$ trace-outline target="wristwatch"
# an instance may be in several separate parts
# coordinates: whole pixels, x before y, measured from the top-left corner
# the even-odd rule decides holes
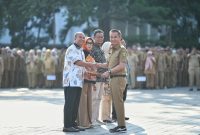
[[[109,74],[111,74],[111,69],[108,69]]]

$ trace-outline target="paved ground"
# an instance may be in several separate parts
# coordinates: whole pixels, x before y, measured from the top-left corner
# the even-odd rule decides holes
[[[191,92],[188,91],[188,88],[178,88],[174,89],[154,90],[128,90],[128,98],[125,105],[126,109],[126,116],[130,117],[130,120],[126,122],[128,130],[127,133],[122,134],[139,135],[200,135],[200,92],[195,91]],[[50,89],[52,90],[44,89],[29,90],[27,89],[0,89],[0,135],[61,135],[72,134],[70,133],[62,133],[63,121],[63,106],[64,102],[63,89]],[[107,129],[114,127],[116,123],[112,124],[109,124],[99,127],[85,131],[80,132],[75,134],[85,135],[94,134],[98,135],[111,134]]]

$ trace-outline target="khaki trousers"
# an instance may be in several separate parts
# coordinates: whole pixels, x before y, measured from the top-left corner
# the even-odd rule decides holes
[[[158,74],[158,84],[159,88],[164,88],[164,78],[165,74],[164,71],[159,71]]]
[[[172,75],[171,73],[172,79],[172,87],[176,87],[177,85],[177,71],[172,71]]]
[[[111,112],[112,100],[111,92],[110,88],[108,84],[105,84],[103,93],[101,102],[100,107],[101,112],[100,114],[101,118],[99,119],[104,120],[108,120],[112,119],[110,117]]]
[[[198,67],[196,68],[189,68],[188,72],[189,74],[189,86],[191,87],[195,86],[195,83],[194,83],[196,80],[196,84],[197,88],[200,88],[200,68]]]
[[[34,72],[28,72],[28,84],[29,88],[35,88],[36,84],[36,77]]]
[[[96,85],[96,90],[93,90],[92,93],[92,123],[99,119],[99,115],[100,103],[102,96],[102,95],[104,88],[104,82],[96,82],[95,87]]]
[[[124,107],[123,94],[127,81],[126,83],[126,78],[124,77],[114,77],[112,78],[111,78],[110,82],[110,86],[112,94],[113,103],[116,111],[117,117],[118,126],[125,126],[125,111]]]
[[[92,90],[92,85],[94,84],[90,83],[84,83],[83,88],[81,94],[79,106],[77,121],[79,126],[86,127],[90,127],[92,123],[91,121],[92,115],[92,92],[91,94]]]
[[[131,69],[130,71],[131,79],[131,88],[136,88],[136,73],[135,69]]]

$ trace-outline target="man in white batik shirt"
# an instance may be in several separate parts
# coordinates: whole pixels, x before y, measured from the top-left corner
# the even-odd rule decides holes
[[[71,45],[67,50],[65,54],[64,66],[63,73],[63,83],[65,100],[64,111],[64,123],[63,132],[77,132],[85,130],[77,126],[76,122],[80,99],[80,97],[83,85],[84,78],[83,75],[85,71],[85,68],[95,68],[96,64],[85,62],[85,57],[83,52],[82,45],[84,43],[85,39],[85,35],[81,32],[76,32],[74,38],[74,44]]]
[[[63,76],[63,85],[64,87],[71,86],[76,87],[74,86],[81,87],[82,89],[83,81],[83,75],[85,68],[74,64],[75,62],[79,60],[84,61],[85,61],[85,58],[82,48],[81,48],[75,44],[74,44],[70,46],[66,52],[65,57],[64,65]]]

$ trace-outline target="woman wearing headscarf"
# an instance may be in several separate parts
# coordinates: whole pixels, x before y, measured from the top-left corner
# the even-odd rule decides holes
[[[92,126],[92,120],[91,122],[92,114],[92,90],[95,90],[95,85],[94,85],[96,81],[95,71],[87,68],[86,70],[87,70],[84,75],[84,80],[83,89],[82,89],[80,101],[78,115],[77,121],[79,126],[85,128],[91,128]],[[88,62],[94,63],[95,62],[94,58],[90,55],[90,51],[91,51],[94,44],[93,38],[87,37],[84,44],[82,46],[85,56],[86,63],[87,62]]]
[[[155,67],[156,63],[155,57],[153,55],[152,51],[148,51],[147,53],[147,57],[145,63],[145,68],[144,72],[146,76],[146,87],[150,89],[151,89],[155,88],[155,77],[156,71]]]

